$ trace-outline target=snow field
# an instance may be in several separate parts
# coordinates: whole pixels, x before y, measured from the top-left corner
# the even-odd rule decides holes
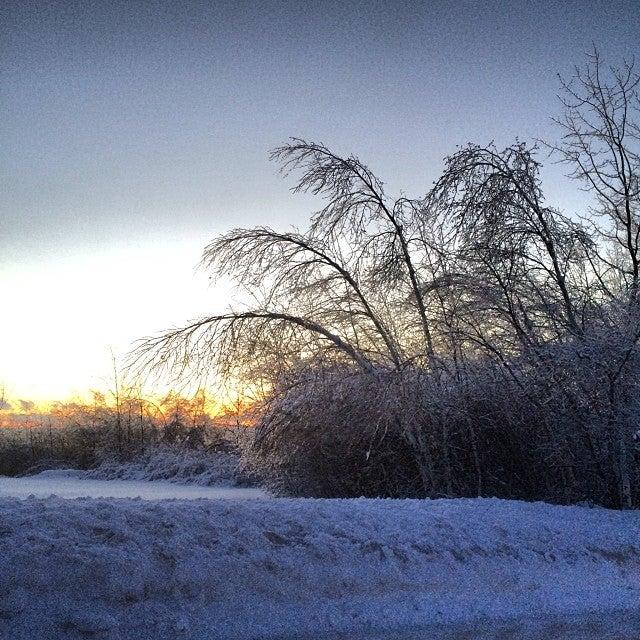
[[[141,498],[149,500],[170,499],[224,499],[269,498],[270,494],[258,487],[204,485],[180,482],[137,480],[96,480],[87,477],[87,471],[77,470],[49,470],[33,476],[15,477],[0,477],[0,497],[16,497],[21,498],[36,497],[45,498],[53,496],[64,498],[80,498],[84,497],[103,498]]]

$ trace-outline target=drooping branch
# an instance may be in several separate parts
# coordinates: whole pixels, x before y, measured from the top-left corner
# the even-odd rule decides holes
[[[383,320],[375,311],[356,275],[336,258],[332,256],[329,248],[320,246],[318,241],[296,233],[279,233],[264,226],[252,229],[235,229],[212,242],[205,250],[201,265],[206,269],[221,274],[235,273],[238,281],[245,281],[254,271],[258,279],[264,279],[264,273],[278,275],[277,287],[290,285],[288,293],[295,296],[300,286],[299,280],[294,281],[291,276],[295,270],[316,270],[320,266],[327,267],[330,272],[339,276],[354,295],[364,314],[372,323],[385,344],[394,366],[400,367],[401,359],[399,348]],[[318,290],[319,279],[314,279],[311,284]]]
[[[403,216],[406,199],[402,197],[393,204],[389,203],[382,184],[368,168],[354,156],[343,158],[333,153],[323,145],[294,138],[290,143],[274,150],[271,157],[282,162],[284,171],[288,173],[294,170],[302,170],[302,175],[293,191],[309,192],[324,196],[327,200],[325,207],[314,215],[312,232],[323,237],[337,234],[346,229],[358,238],[364,235],[369,224],[373,223],[389,225],[393,233],[392,247],[396,242],[400,252],[400,258],[405,266],[410,286],[424,336],[426,352],[432,364],[434,364],[434,348],[432,335],[417,270],[411,253],[403,222]]]
[[[447,169],[429,195],[432,207],[450,218],[449,224],[455,228],[454,235],[462,238],[464,247],[461,251],[479,255],[475,249],[480,249],[484,261],[495,262],[501,255],[517,259],[525,271],[542,270],[555,285],[561,297],[567,328],[578,337],[582,330],[577,320],[574,304],[567,279],[567,266],[571,261],[571,253],[560,254],[570,245],[565,240],[570,236],[582,233],[581,229],[558,212],[543,205],[538,173],[540,167],[524,144],[517,144],[499,153],[493,146],[485,147],[470,145],[447,159]],[[536,244],[547,255],[545,260],[535,261]]]
[[[241,333],[245,325],[250,324],[252,329],[257,330],[252,339],[258,338],[268,325],[281,324],[293,326],[320,337],[359,366],[363,371],[372,372],[372,366],[366,356],[340,337],[314,321],[284,313],[264,311],[248,311],[216,315],[202,318],[183,327],[141,340],[132,354],[127,365],[129,369],[135,372],[154,372],[161,374],[167,371],[173,372],[179,377],[183,377],[194,368],[201,370],[211,364],[224,373],[227,366],[246,344],[248,336]],[[261,322],[257,327],[254,321]]]

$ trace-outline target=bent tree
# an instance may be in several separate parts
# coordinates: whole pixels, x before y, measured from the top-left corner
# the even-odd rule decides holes
[[[636,445],[640,317],[637,300],[640,272],[640,141],[638,89],[640,79],[632,64],[606,70],[596,51],[571,80],[562,80],[561,140],[545,144],[595,198],[593,209],[568,216],[545,200],[537,147],[518,142],[505,148],[470,143],[446,159],[443,173],[426,195],[414,198],[391,196],[375,173],[355,155],[343,156],[318,143],[295,138],[271,152],[284,174],[297,176],[293,191],[314,193],[322,203],[305,230],[280,231],[265,227],[234,229],[213,240],[204,251],[201,266],[215,276],[231,277],[250,303],[141,341],[131,358],[133,368],[201,376],[213,370],[223,378],[246,381],[266,390],[258,413],[256,446],[272,456],[317,455],[320,461],[331,457],[331,443],[344,445],[344,459],[366,471],[376,459],[376,492],[400,494],[408,481],[399,469],[412,468],[421,495],[455,495],[493,491],[510,495],[507,457],[534,455],[527,464],[538,465],[518,494],[557,499],[588,498],[628,507],[640,498]],[[508,391],[503,408],[485,406],[487,389]],[[497,440],[512,440],[497,472],[495,452],[506,444]],[[539,488],[541,468],[556,485]],[[331,469],[319,468],[318,477],[332,474]],[[498,439],[496,423],[507,425]]]

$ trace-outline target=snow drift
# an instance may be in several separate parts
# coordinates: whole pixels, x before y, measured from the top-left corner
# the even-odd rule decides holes
[[[150,447],[129,461],[103,460],[100,465],[85,472],[85,477],[104,480],[120,479],[125,480],[164,480],[181,484],[195,484],[205,486],[236,486],[250,483],[250,479],[241,472],[239,455],[226,452],[217,452],[160,445],[154,447]]]
[[[224,451],[213,451],[166,445],[155,445],[146,449],[130,459],[119,459],[115,457],[103,459],[96,467],[84,470],[75,469],[32,470],[24,476],[33,475],[33,471],[39,471],[38,475],[62,473],[69,477],[98,480],[166,481],[178,484],[206,486],[248,486],[256,484],[256,480],[244,471],[238,454]]]
[[[550,629],[554,620],[583,620],[590,632],[573,637],[587,638],[618,621],[630,634],[640,612],[640,513],[494,500],[333,500],[165,501],[32,499],[0,499],[0,636],[17,640],[37,638],[171,639],[332,638],[425,638],[415,630],[440,629],[443,633],[425,637],[566,638]]]

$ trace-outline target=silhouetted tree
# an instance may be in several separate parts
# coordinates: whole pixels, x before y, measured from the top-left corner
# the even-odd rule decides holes
[[[254,451],[276,469],[287,490],[304,486],[304,492],[330,494],[464,495],[484,492],[562,500],[588,498],[625,507],[640,501],[640,467],[635,456],[640,368],[640,311],[638,307],[638,204],[640,181],[637,77],[631,64],[604,74],[597,53],[572,82],[563,82],[563,139],[552,147],[596,195],[599,208],[579,221],[545,202],[536,147],[517,142],[501,150],[492,145],[467,145],[446,159],[444,172],[424,198],[391,197],[373,171],[355,156],[340,156],[321,144],[295,139],[271,153],[286,173],[299,175],[294,190],[315,194],[324,201],[306,230],[234,229],[209,243],[201,264],[214,275],[231,277],[253,303],[141,341],[130,367],[193,376],[216,374],[267,389],[258,414]]]

